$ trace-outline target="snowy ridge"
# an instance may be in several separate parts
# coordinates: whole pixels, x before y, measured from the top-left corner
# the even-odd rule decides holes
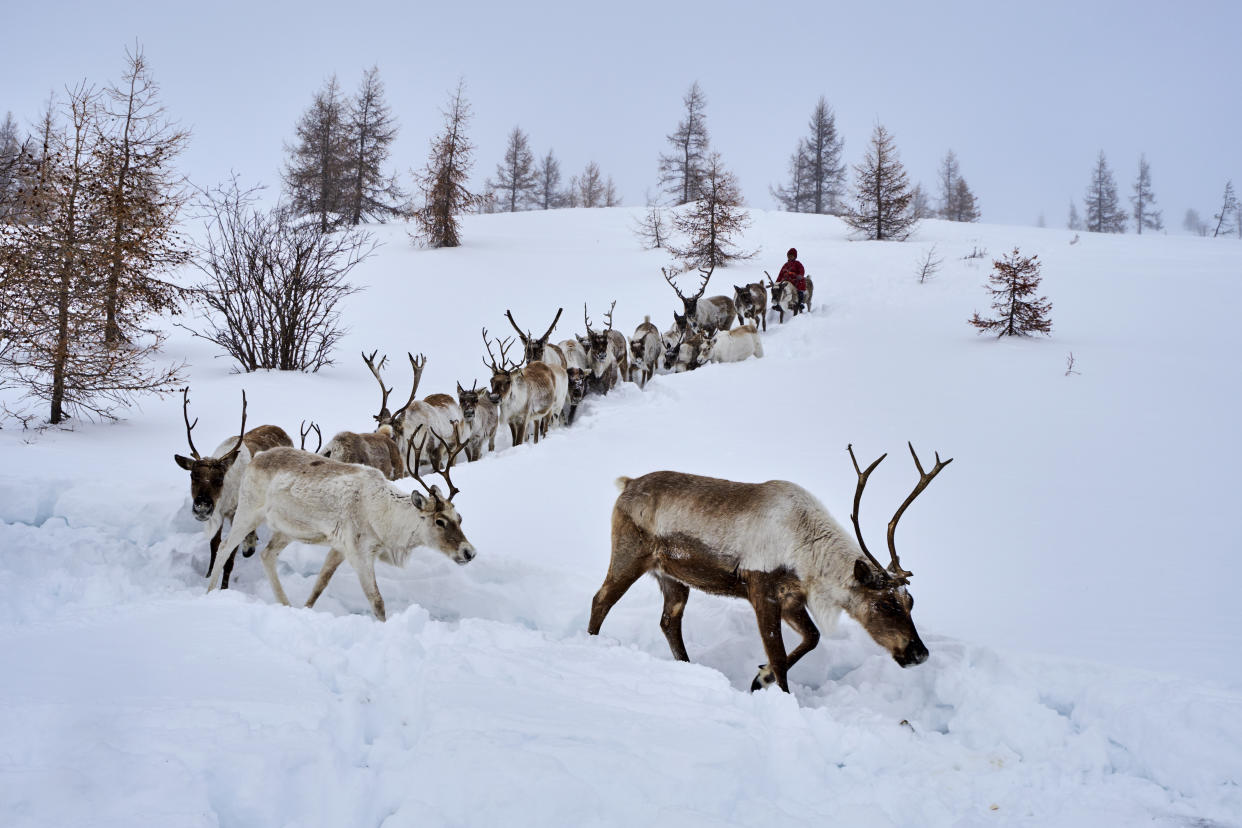
[[[0,733],[0,810],[6,825],[755,825],[777,817],[791,825],[1237,825],[1242,808],[1242,618],[1225,580],[1199,576],[1226,569],[1242,543],[1228,506],[1242,449],[1232,426],[1237,380],[1240,249],[1193,239],[1087,237],[1070,247],[1067,232],[929,223],[909,245],[851,244],[836,220],[758,213],[749,246],[782,251],[793,238],[816,281],[816,312],[764,334],[765,359],[663,377],[586,403],[573,427],[454,470],[464,531],[481,554],[466,568],[423,550],[403,568],[377,568],[390,621],[375,623],[354,574],[343,566],[313,611],[276,606],[257,559],[239,560],[230,592],[205,597],[206,542],[190,513],[186,476],[171,460],[185,446],[179,399],[151,401],[125,423],[32,435],[0,430]],[[883,525],[915,479],[903,442],[958,459],[907,513],[898,540],[930,661],[903,671],[849,619],[789,674],[793,695],[744,692],[763,655],[751,610],[742,602],[692,594],[684,626],[693,665],[672,662],[659,627],[659,589],[640,580],[611,612],[598,640],[584,634],[590,601],[606,570],[614,477],[667,468],[744,480],[793,479],[845,518],[855,482],[844,443],[871,457],[888,450],[862,501],[864,532],[882,547]],[[414,251],[398,227],[378,228],[390,243],[362,270],[338,364],[317,376],[235,375],[200,342],[174,335],[170,355],[190,359],[193,402],[209,441],[234,428],[243,387],[253,423],[365,429],[379,397],[357,351],[427,352],[424,394],[483,379],[479,325],[501,332],[507,307],[524,323],[567,308],[554,340],[581,328],[575,309],[617,300],[617,328],[628,335],[646,313],[663,329],[677,300],[659,277],[660,253],[638,251],[628,229],[634,210],[472,217],[461,251]],[[1015,243],[1042,256],[1054,323],[1053,339],[1012,344],[977,340],[964,321],[982,302],[987,266],[959,259],[976,244],[995,256]],[[401,297],[465,278],[486,298],[474,312],[413,305]],[[294,545],[281,557],[281,577],[294,603],[306,597],[325,550]],[[929,285],[914,283],[915,258],[934,241],[947,265]],[[761,260],[717,273],[710,294],[758,278]],[[139,458],[117,483],[103,469],[128,451]],[[1187,303],[1186,281],[1221,301]],[[1072,348],[1082,376],[1064,376],[1064,355]],[[983,401],[1012,400],[1005,423]]]

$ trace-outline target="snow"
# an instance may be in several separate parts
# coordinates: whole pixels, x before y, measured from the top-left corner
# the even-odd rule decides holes
[[[4,826],[443,825],[675,825],[1056,826],[1242,825],[1242,607],[1227,576],[1242,547],[1236,508],[1242,244],[1198,238],[1113,236],[930,221],[906,244],[853,242],[836,219],[757,212],[744,244],[761,256],[715,274],[709,293],[758,279],[794,243],[816,282],[814,313],[767,329],[764,358],[655,379],[585,403],[573,427],[454,470],[464,531],[481,554],[465,568],[424,549],[403,568],[378,567],[389,620],[379,624],[346,564],[312,611],[277,606],[256,558],[239,560],[229,592],[205,594],[206,540],[190,513],[188,477],[171,459],[186,449],[180,397],[147,400],[117,425],[77,423],[72,431],[0,429],[0,807]],[[386,245],[355,274],[364,291],[349,298],[337,364],[315,375],[239,374],[207,344],[171,327],[168,357],[190,362],[191,411],[206,446],[235,430],[245,388],[251,424],[319,422],[325,434],[370,428],[380,395],[357,352],[386,351],[394,400],[409,392],[406,350],[429,356],[420,396],[487,379],[480,333],[511,334],[504,310],[538,333],[565,307],[554,341],[580,330],[583,300],[597,325],[614,298],[617,326],[628,336],[647,313],[663,330],[678,303],[659,274],[663,253],[641,250],[629,229],[640,210],[613,209],[468,217],[459,250],[416,250],[400,225],[373,228]],[[917,478],[905,441],[929,464],[935,452],[955,460],[907,512],[897,536],[929,662],[903,671],[849,619],[790,673],[792,694],[746,692],[764,653],[746,603],[693,593],[685,619],[690,665],[673,662],[660,629],[660,591],[644,578],[614,607],[597,639],[584,633],[591,599],[606,572],[614,478],[665,468],[742,480],[792,479],[847,521],[855,482],[846,443],[866,462],[886,452],[861,504],[865,536],[882,551],[885,523]],[[1052,338],[1005,342],[976,336],[966,318],[986,309],[989,260],[1016,246],[1040,257],[1054,325]],[[281,579],[295,603],[307,595],[326,550],[294,544],[281,556]],[[918,260],[934,244],[945,265],[933,282],[917,283]]]

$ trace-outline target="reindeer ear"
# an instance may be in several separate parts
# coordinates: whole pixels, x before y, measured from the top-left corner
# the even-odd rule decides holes
[[[178,466],[187,471],[192,470],[194,459],[181,455],[174,455],[175,462]]]
[[[855,560],[854,573],[855,578],[863,587],[874,588],[878,588],[882,583],[882,576],[878,575],[867,562],[860,558]]]
[[[412,491],[410,497],[410,499],[415,508],[425,511],[427,506],[427,499],[422,494],[417,491]]]

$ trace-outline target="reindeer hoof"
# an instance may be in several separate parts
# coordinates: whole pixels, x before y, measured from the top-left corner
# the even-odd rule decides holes
[[[771,669],[769,665],[765,664],[759,666],[759,670],[752,683],[750,690],[753,692],[766,688],[776,683],[777,679],[775,672]]]

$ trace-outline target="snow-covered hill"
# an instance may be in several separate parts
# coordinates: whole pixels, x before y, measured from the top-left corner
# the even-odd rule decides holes
[[[1093,236],[1052,230],[927,222],[908,244],[853,243],[835,218],[758,213],[745,243],[761,255],[715,275],[710,293],[755,280],[795,244],[816,281],[815,312],[767,331],[764,359],[665,377],[588,402],[573,427],[454,471],[465,532],[481,554],[465,568],[429,551],[379,573],[390,621],[375,623],[355,577],[344,566],[313,611],[275,605],[257,558],[238,562],[232,591],[205,596],[206,543],[189,510],[187,476],[171,459],[186,449],[180,399],[150,400],[121,423],[38,433],[0,430],[0,807],[3,825],[759,825],[1231,825],[1242,824],[1242,612],[1228,573],[1242,549],[1236,513],[1242,244],[1194,238]],[[480,331],[511,333],[503,312],[540,331],[565,307],[555,339],[580,330],[583,301],[597,323],[612,301],[627,336],[646,313],[665,328],[677,301],[659,274],[663,253],[641,250],[629,230],[637,211],[621,209],[470,217],[459,250],[415,250],[399,225],[375,228],[387,245],[358,271],[337,364],[317,375],[239,375],[205,343],[174,329],[168,356],[188,359],[200,447],[231,433],[245,388],[251,423],[369,429],[380,395],[358,351],[388,352],[395,399],[409,393],[405,351],[428,354],[421,395],[486,380]],[[664,468],[743,480],[790,479],[808,488],[844,520],[856,482],[845,444],[867,459],[888,451],[862,502],[863,531],[880,547],[887,519],[917,478],[904,443],[956,459],[904,517],[899,542],[930,661],[903,671],[849,620],[791,672],[792,695],[746,692],[763,651],[747,604],[694,593],[685,618],[691,665],[673,663],[659,625],[659,589],[640,580],[611,612],[597,640],[584,634],[590,600],[606,572],[614,478]],[[965,320],[989,302],[983,287],[992,259],[1015,246],[1040,256],[1054,327],[1052,338],[1015,342],[977,337]],[[282,557],[282,580],[295,603],[307,594],[325,550],[294,545]],[[933,282],[917,284],[918,259],[933,245],[946,264]]]

